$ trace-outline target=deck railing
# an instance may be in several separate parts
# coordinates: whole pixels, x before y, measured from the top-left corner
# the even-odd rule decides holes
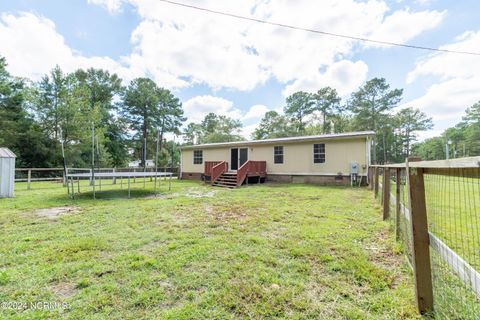
[[[211,172],[211,178],[210,180],[212,183],[220,177],[224,172],[228,171],[228,163],[225,161],[223,161],[212,167]]]
[[[237,174],[237,186],[238,186],[242,185],[245,180],[249,175],[253,175],[261,177],[266,175],[266,161],[256,161],[248,160],[238,169]]]
[[[204,164],[204,175],[211,178],[212,172],[213,167],[225,161],[205,161]]]

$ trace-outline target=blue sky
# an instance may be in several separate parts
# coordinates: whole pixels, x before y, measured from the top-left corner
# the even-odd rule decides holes
[[[93,66],[107,69],[120,75],[126,83],[135,77],[149,76],[161,86],[169,88],[182,99],[189,121],[197,121],[211,111],[241,119],[245,126],[244,134],[248,137],[266,110],[281,110],[286,96],[297,90],[313,91],[327,85],[334,87],[346,98],[365,81],[374,77],[385,77],[392,87],[404,88],[404,98],[401,106],[413,106],[421,109],[434,119],[435,127],[431,132],[420,133],[420,138],[435,135],[460,120],[465,109],[480,99],[480,57],[442,54],[396,47],[383,47],[289,30],[217,16],[152,0],[0,0],[0,54],[6,57],[12,74],[37,80],[57,64],[67,71]],[[283,0],[202,1],[178,0],[181,2],[257,18],[310,28],[395,42],[480,52],[479,1],[451,1],[429,0],[403,1],[321,1],[303,0],[294,2]]]

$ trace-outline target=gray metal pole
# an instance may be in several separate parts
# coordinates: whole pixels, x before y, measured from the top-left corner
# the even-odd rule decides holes
[[[75,199],[74,192],[74,181],[72,176],[70,179],[72,189],[71,191],[72,199]]]
[[[63,164],[64,174],[63,184],[64,188],[67,184],[67,180],[66,182],[67,176],[67,169],[65,157],[64,145],[63,132],[61,128],[60,129],[60,130],[61,148]]]
[[[144,173],[146,172],[146,154],[147,140],[148,139],[144,138],[144,156],[143,154],[144,162]],[[145,190],[145,188],[146,178],[144,174],[143,180],[143,186]]]
[[[130,198],[130,176],[128,176],[128,198]]]
[[[155,163],[155,177],[154,186],[154,190],[155,196],[157,193],[157,184],[158,166],[158,158],[159,140],[159,130],[157,127],[157,137],[156,146]]]
[[[92,175],[91,180],[92,178],[93,194],[93,199],[97,198],[96,197],[95,192],[95,176],[94,172],[95,168],[95,138],[94,136],[95,132],[94,128],[94,124],[92,121]]]

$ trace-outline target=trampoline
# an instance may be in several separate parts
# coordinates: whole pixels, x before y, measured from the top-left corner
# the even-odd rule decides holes
[[[68,173],[67,169],[67,188],[69,191],[70,195],[74,200],[75,196],[75,181],[77,184],[77,192],[80,193],[80,179],[89,179],[93,188],[93,197],[95,200],[96,194],[96,186],[95,182],[97,178],[99,181],[99,185],[100,191],[102,186],[101,183],[102,179],[111,179],[115,182],[117,178],[121,178],[121,187],[123,187],[123,179],[127,178],[128,192],[128,196],[130,199],[131,191],[131,179],[144,178],[143,184],[145,189],[146,178],[154,178],[154,193],[157,194],[157,181],[159,182],[162,177],[166,178],[169,177],[169,190],[171,190],[171,181],[173,176],[173,172],[157,172],[159,171],[151,172],[144,171],[142,172],[114,172],[116,171],[108,172],[94,172],[92,175],[92,172],[74,173]]]

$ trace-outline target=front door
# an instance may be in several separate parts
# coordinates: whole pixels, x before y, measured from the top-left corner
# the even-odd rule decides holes
[[[238,168],[242,166],[248,159],[248,148],[235,148],[231,149],[231,160],[230,169],[233,170],[238,170]]]
[[[241,148],[239,152],[240,153],[239,160],[239,167],[241,167],[248,159],[248,148]]]
[[[230,169],[233,170],[238,170],[238,164],[239,156],[238,149],[234,148],[236,149],[231,149],[231,160]]]

